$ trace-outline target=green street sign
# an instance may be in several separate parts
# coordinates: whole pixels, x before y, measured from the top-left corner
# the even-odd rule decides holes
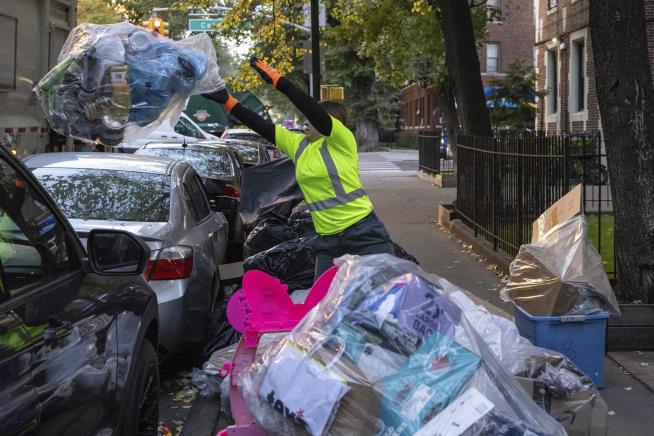
[[[221,25],[222,19],[189,19],[188,24],[188,31],[198,31],[202,32],[215,31],[217,26]]]

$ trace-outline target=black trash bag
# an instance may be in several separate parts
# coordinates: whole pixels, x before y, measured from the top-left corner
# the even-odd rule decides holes
[[[237,342],[240,340],[241,334],[233,328],[227,319],[226,310],[223,310],[220,316],[212,326],[207,340],[204,345],[202,352],[205,357],[209,356],[217,350],[224,348]]]
[[[278,202],[264,207],[260,209],[259,214],[255,221],[254,226],[258,225],[258,223],[264,220],[276,219],[285,223],[287,222],[292,211],[298,200],[296,199],[287,200]]]
[[[276,215],[285,219],[289,217],[293,208],[303,200],[303,195],[295,179],[295,165],[287,158],[275,160],[245,169],[241,189],[241,195],[239,210],[244,228],[249,231],[256,225],[257,220],[265,214],[269,217]]]
[[[305,201],[302,201],[302,202],[295,206],[292,210],[289,219],[291,221],[301,218],[303,219],[309,217],[310,219],[310,213],[308,209],[308,207]]]
[[[293,230],[293,238],[312,237],[317,235],[310,212],[307,210],[297,211],[297,208],[295,208],[288,221]]]
[[[293,239],[293,228],[277,218],[268,218],[257,222],[256,226],[248,235],[244,244],[243,255],[246,258],[267,250],[283,242]]]
[[[393,246],[394,251],[394,255],[399,258],[407,260],[419,265],[419,263],[418,259],[409,253],[403,248],[398,244],[392,241],[390,242]]]
[[[315,259],[312,252],[312,247],[315,237],[308,237],[295,239],[282,243],[268,250],[247,258],[244,262],[244,270],[259,270],[267,273],[274,277],[278,278],[284,284],[288,285],[288,292],[300,289],[309,289],[313,284],[315,268]]]

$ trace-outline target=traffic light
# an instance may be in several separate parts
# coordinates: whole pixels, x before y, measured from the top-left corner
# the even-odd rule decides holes
[[[142,22],[142,27],[158,33],[163,36],[169,37],[169,23],[159,18],[150,18],[149,20]]]

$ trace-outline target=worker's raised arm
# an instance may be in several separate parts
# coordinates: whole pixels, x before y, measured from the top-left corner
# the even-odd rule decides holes
[[[226,88],[212,93],[203,94],[204,97],[222,105],[229,112],[237,118],[241,122],[273,144],[275,144],[275,125],[244,106],[234,97],[230,95]]]
[[[332,131],[332,120],[328,112],[319,105],[317,101],[301,90],[277,71],[270,67],[262,59],[252,58],[250,64],[264,80],[286,95],[293,104],[300,110],[315,129],[321,134],[325,136],[330,136]]]

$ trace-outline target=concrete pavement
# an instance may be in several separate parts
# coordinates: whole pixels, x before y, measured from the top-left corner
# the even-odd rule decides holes
[[[386,225],[393,239],[419,260],[423,269],[441,276],[483,299],[510,311],[510,307],[499,298],[499,290],[502,284],[500,279],[481,258],[470,253],[456,237],[440,229],[436,223],[436,207],[439,202],[451,203],[456,195],[456,188],[438,188],[416,177],[417,165],[417,151],[402,151],[361,153],[360,158],[361,178],[375,206],[377,212]],[[609,406],[608,435],[639,435],[650,434],[654,425],[654,415],[651,411],[654,404],[654,353],[610,353],[605,362],[605,388],[600,392]]]

